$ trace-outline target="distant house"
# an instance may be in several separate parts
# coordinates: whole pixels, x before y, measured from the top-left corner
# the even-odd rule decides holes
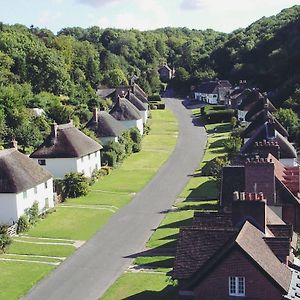
[[[165,82],[166,82],[172,79],[173,77],[174,79],[175,73],[175,68],[172,68],[170,67],[166,64],[162,66],[158,71],[160,75],[160,79]]]
[[[105,99],[109,98],[113,100],[115,96],[115,93],[116,89],[114,88],[108,88],[100,86],[99,86],[96,91],[96,95],[104,99]]]
[[[0,224],[5,224],[10,225],[18,221],[21,215],[23,215],[26,209],[30,208],[34,202],[38,202],[39,210],[42,211],[54,206],[53,195],[53,179],[51,174],[25,155],[21,153],[15,148],[0,150]]]
[[[274,300],[293,299],[299,290],[300,279],[298,262],[294,257],[297,243],[297,237],[293,232],[292,227],[281,221],[267,206],[262,194],[252,194],[253,198],[241,200],[237,194],[232,214],[216,213],[195,213],[192,225],[180,230],[172,277],[178,280],[179,288],[179,294],[187,299],[202,300],[247,299],[265,300],[270,299]]]
[[[105,111],[100,111],[96,108],[94,108],[93,115],[92,119],[87,123],[85,127],[93,131],[99,139],[101,144],[104,145],[112,141],[117,143],[119,138],[126,129],[122,124],[121,122],[117,120],[107,112]]]
[[[202,101],[207,103],[210,104],[225,104],[225,101],[228,94],[230,92],[231,86],[230,82],[226,80],[219,80],[215,81],[212,81],[204,82],[197,87],[196,88],[194,92],[194,96],[196,100]]]
[[[125,97],[129,92],[133,94],[142,102],[146,105],[148,105],[148,97],[147,95],[139,85],[135,83],[131,84],[133,85],[123,86],[118,86],[115,90],[115,96],[114,101],[116,102],[118,99],[118,97]]]
[[[280,160],[283,164],[289,166],[293,166],[297,165],[297,153],[294,147],[282,133],[286,135],[286,131],[279,125],[274,120],[270,119],[257,128],[247,141],[244,144],[240,150],[241,154],[246,155],[252,153],[256,153],[260,150],[256,147],[263,143],[267,142],[270,144],[269,149],[276,147],[278,150],[278,154],[274,154],[276,158]]]
[[[239,85],[230,90],[226,98],[226,103],[227,107],[234,109],[237,107],[238,103],[239,96],[243,93],[246,88],[247,83],[246,80],[240,80]]]
[[[116,103],[110,112],[110,116],[111,114],[116,120],[120,121],[123,126],[128,129],[131,128],[136,128],[141,132],[139,133],[143,134],[143,118],[141,113],[140,112],[128,99],[119,97]]]
[[[241,136],[244,140],[244,142],[246,142],[256,133],[259,128],[265,124],[265,127],[267,123],[274,123],[274,127],[276,131],[280,133],[283,137],[287,138],[289,136],[287,131],[279,122],[269,111],[265,110],[263,110],[257,114],[254,120],[242,131]]]
[[[128,92],[128,94],[126,96],[127,99],[139,110],[141,114],[143,119],[143,123],[146,124],[148,119],[148,104],[146,103],[144,103],[134,94],[130,92]]]
[[[91,177],[94,170],[97,170],[101,168],[100,150],[103,149],[101,145],[77,129],[72,123],[59,125],[55,124],[52,127],[52,132],[40,146],[29,156],[33,159],[47,170],[53,174],[55,178],[62,178],[66,173],[73,172],[82,172],[86,177]]]
[[[256,89],[245,89],[236,99],[238,114],[238,120],[241,122],[246,122],[246,118],[245,120],[246,115],[251,108],[251,107],[255,105],[256,102],[264,98],[264,96]]]

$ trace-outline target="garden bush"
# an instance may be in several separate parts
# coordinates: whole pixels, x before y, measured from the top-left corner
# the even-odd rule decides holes
[[[39,216],[39,208],[38,203],[36,200],[31,207],[25,210],[25,214],[27,215],[29,222],[30,225],[34,225],[37,221]]]
[[[116,167],[117,163],[117,156],[116,152],[115,152],[112,150],[104,152],[103,151],[101,161],[109,166],[114,167]]]
[[[30,227],[30,223],[29,222],[28,217],[25,213],[24,215],[20,216],[19,221],[18,219],[17,233],[20,233],[28,231]]]
[[[0,225],[0,252],[5,252],[9,246],[12,242],[12,238],[8,235],[7,231],[8,227],[7,225]]]
[[[205,116],[207,123],[211,124],[215,123],[230,122],[232,118],[234,115],[234,110],[232,109],[226,109],[228,110],[212,111],[207,112]]]
[[[67,174],[66,174],[63,179],[63,194],[65,198],[70,198],[70,197],[74,198],[86,195],[88,193],[88,189],[89,183],[88,185],[88,180],[84,175],[83,173],[79,173],[71,172]]]
[[[156,94],[149,96],[148,97],[148,101],[151,102],[160,102],[162,100],[160,95]]]

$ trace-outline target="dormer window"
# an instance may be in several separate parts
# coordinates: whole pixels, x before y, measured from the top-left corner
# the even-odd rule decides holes
[[[229,278],[229,295],[232,296],[245,296],[245,277],[242,277],[232,276],[230,277]]]

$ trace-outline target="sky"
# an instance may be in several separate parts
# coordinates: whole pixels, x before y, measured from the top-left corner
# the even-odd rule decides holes
[[[28,26],[34,25],[36,27],[49,29],[55,33],[63,28],[77,26],[85,28],[90,27],[95,25],[104,28],[110,27],[127,29],[134,28],[142,30],[152,29],[169,26],[174,27],[187,27],[191,29],[203,29],[211,28],[218,31],[229,32],[241,27],[246,27],[258,19],[264,16],[270,16],[279,13],[282,9],[290,7],[297,4],[300,5],[300,0],[0,0],[0,21],[7,24],[12,24],[19,23]]]

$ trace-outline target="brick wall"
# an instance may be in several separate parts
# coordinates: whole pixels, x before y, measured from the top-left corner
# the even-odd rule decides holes
[[[227,257],[223,259],[221,263],[209,274],[199,284],[194,290],[195,300],[236,300],[240,299],[247,300],[282,300],[283,298],[280,290],[254,266],[242,251],[236,247]],[[229,295],[228,278],[231,276],[236,276],[245,277],[245,289],[246,297],[234,297]]]
[[[249,162],[245,164],[245,192],[255,192],[257,193],[262,192],[267,200],[267,205],[273,205],[275,201],[275,181],[274,168],[274,164],[269,162],[262,162]]]

